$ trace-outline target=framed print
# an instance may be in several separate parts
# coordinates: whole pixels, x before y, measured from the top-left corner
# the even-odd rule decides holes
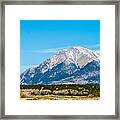
[[[2,10],[1,15],[1,53],[1,118],[6,119],[79,119],[119,119],[119,59],[119,1],[83,1],[79,0],[80,1],[10,1],[2,2],[1,5]]]

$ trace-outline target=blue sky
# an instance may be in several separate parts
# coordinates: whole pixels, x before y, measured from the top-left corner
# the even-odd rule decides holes
[[[20,71],[22,72],[29,67],[40,64],[41,62],[45,60],[51,56],[55,54],[60,50],[66,48],[68,48],[74,46],[80,46],[88,48],[92,50],[99,50],[100,48],[100,21],[98,20],[21,20],[20,23],[20,62],[21,66]]]

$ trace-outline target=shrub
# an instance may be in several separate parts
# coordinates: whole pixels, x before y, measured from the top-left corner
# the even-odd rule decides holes
[[[51,94],[51,90],[46,89],[44,90],[40,90],[39,94],[42,95],[46,95]]]

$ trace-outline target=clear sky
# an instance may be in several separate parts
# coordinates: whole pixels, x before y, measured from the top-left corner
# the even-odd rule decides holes
[[[92,50],[99,50],[100,48],[100,21],[98,20],[21,20],[20,23],[20,62],[21,66],[20,71],[22,72],[27,68],[31,66],[40,64],[41,62],[45,60],[51,56],[55,54],[60,50],[65,48],[69,48],[73,46],[78,46],[85,47]]]

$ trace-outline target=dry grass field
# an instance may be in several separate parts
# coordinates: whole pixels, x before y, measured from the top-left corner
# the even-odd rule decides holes
[[[93,97],[79,96],[69,96],[55,95],[46,95],[42,96],[43,95],[39,96],[35,96],[30,98],[20,98],[20,100],[98,100],[101,98],[99,97]]]
[[[30,86],[29,84],[29,86],[23,85],[25,86],[21,86],[20,93],[20,100],[99,100],[100,98],[100,86],[98,85],[34,85]]]

